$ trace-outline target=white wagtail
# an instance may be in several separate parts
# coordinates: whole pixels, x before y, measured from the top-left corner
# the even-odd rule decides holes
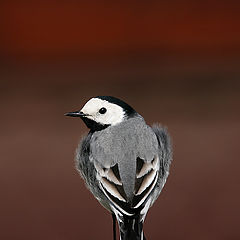
[[[144,240],[143,227],[143,223],[148,210],[158,197],[165,183],[167,178],[172,157],[170,139],[165,128],[155,125],[151,127],[146,124],[142,116],[137,113],[133,108],[121,100],[114,97],[106,96],[99,96],[89,100],[80,111],[66,113],[65,116],[80,117],[90,130],[88,134],[82,138],[76,152],[76,156],[77,168],[84,179],[88,188],[100,203],[108,210],[112,213],[113,221],[113,235],[116,240],[116,218],[119,226],[121,240]]]

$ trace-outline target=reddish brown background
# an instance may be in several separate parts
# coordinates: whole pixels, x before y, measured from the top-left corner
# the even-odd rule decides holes
[[[157,121],[167,126],[172,137],[174,149],[174,160],[169,178],[161,196],[149,213],[145,225],[147,239],[192,239],[196,240],[229,239],[239,239],[239,203],[240,199],[239,188],[239,151],[240,117],[239,111],[240,89],[240,57],[239,4],[235,1],[123,1],[119,2],[107,1],[15,1],[8,0],[0,2],[0,104],[1,108],[0,163],[0,187],[1,191],[0,210],[0,239],[13,240],[40,240],[111,239],[111,217],[97,202],[87,190],[74,168],[74,152],[80,137],[87,129],[80,120],[66,118],[62,115],[68,111],[80,109],[89,98],[98,95],[112,95],[124,99],[143,115],[149,124]]]

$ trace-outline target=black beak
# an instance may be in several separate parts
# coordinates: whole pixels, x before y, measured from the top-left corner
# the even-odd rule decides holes
[[[65,116],[76,117],[83,117],[88,116],[82,112],[78,111],[74,111],[76,112],[69,112],[64,114]]]

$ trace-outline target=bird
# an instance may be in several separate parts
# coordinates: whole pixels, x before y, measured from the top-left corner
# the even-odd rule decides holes
[[[143,230],[143,224],[148,211],[158,197],[164,185],[169,174],[169,170],[172,159],[172,150],[170,137],[166,128],[157,123],[152,126],[147,125],[143,117],[128,104],[122,100],[118,98],[110,96],[97,96],[88,100],[81,110],[67,113],[64,115],[72,117],[77,117],[81,119],[89,129],[88,133],[82,137],[76,151],[76,167],[82,177],[85,181],[87,187],[102,206],[106,208],[112,215],[113,227],[113,239],[116,240],[116,220],[118,224],[120,240],[146,240]]]

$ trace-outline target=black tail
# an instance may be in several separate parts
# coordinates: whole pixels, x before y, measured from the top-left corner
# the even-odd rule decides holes
[[[126,216],[123,217],[123,222],[119,222],[119,224],[121,240],[146,240],[146,239],[143,232],[143,223],[144,222],[140,221],[140,217],[138,214],[136,217],[136,215],[132,217]]]

